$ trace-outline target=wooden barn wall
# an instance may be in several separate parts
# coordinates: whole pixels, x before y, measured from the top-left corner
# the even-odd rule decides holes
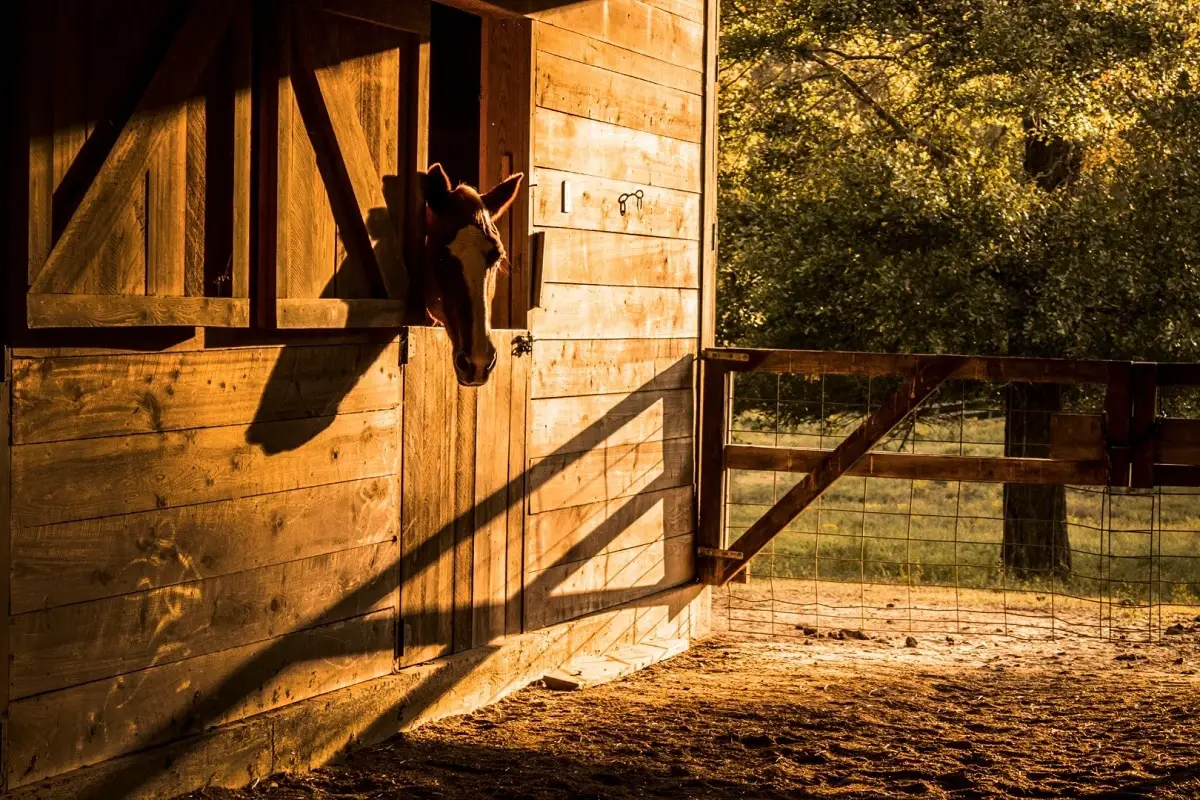
[[[545,232],[542,307],[530,314],[534,344],[529,415],[529,489],[525,555],[527,628],[536,628],[605,608],[690,580],[693,575],[693,362],[699,334],[699,310],[704,64],[704,4],[702,0],[592,0],[534,14],[533,226]],[[641,190],[641,206],[631,199],[623,216],[618,197]],[[569,185],[570,206],[564,206],[564,183]]]

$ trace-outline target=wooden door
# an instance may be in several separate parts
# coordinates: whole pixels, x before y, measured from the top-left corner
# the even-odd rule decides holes
[[[486,644],[521,631],[524,517],[526,415],[531,357],[518,345],[524,331],[492,331],[499,360],[488,382],[480,388],[460,387],[454,374],[450,339],[442,328],[416,327],[408,329],[409,355],[404,374],[401,557],[401,667]]]

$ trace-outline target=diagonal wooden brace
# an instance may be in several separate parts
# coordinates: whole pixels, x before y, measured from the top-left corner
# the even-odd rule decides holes
[[[734,542],[727,549],[743,554],[739,560],[729,560],[718,568],[715,585],[725,585],[790,522],[823,494],[835,481],[849,470],[874,446],[927,398],[957,369],[967,360],[961,356],[922,356],[918,362],[915,374],[899,388],[897,392],[866,418],[862,424],[832,451],[807,475]]]

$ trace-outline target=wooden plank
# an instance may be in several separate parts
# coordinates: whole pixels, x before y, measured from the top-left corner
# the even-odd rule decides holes
[[[457,394],[454,413],[452,463],[455,480],[454,518],[453,651],[458,652],[470,649],[473,645],[474,550],[476,514],[474,508],[475,503],[477,412],[478,388],[457,386]]]
[[[470,515],[474,529],[472,581],[472,646],[486,645],[504,636],[506,632],[507,568],[510,493],[508,488],[510,468],[512,377],[514,359],[512,342],[513,332],[497,332],[493,334],[497,350],[497,363],[488,382],[477,390],[477,420],[473,447],[476,454],[473,507]]]
[[[392,408],[397,405],[399,384],[399,345],[395,343],[267,347],[191,352],[16,360],[13,373],[14,441],[20,444],[299,419]]]
[[[700,247],[701,279],[701,304],[700,343],[703,348],[715,346],[717,322],[716,302],[718,250],[718,198],[719,192],[718,169],[719,126],[718,121],[718,64],[720,24],[719,15],[719,0],[703,0],[705,19],[705,45],[702,180],[701,236]]]
[[[392,597],[386,573],[392,562],[390,544],[377,544],[201,581],[19,615],[12,618],[12,693],[16,699],[276,637],[289,632],[359,616],[389,605]]]
[[[832,374],[877,377],[896,377],[910,375],[920,361],[931,356],[908,354],[888,354],[840,351],[774,350],[749,348],[720,347],[704,349],[701,357],[722,360],[731,370],[804,375]],[[1128,366],[1128,362],[1037,358],[964,356],[962,364],[949,379],[956,380],[976,380],[1000,382],[1041,382],[1071,384],[1108,384],[1111,376]]]
[[[823,456],[820,463],[778,501],[735,542],[728,548],[746,553],[743,561],[727,561],[721,566],[717,583],[723,584],[743,567],[786,525],[822,494],[842,475],[857,462],[891,430],[914,410],[940,386],[954,370],[962,366],[963,358],[954,356],[928,356],[920,362],[914,374],[883,404],[869,414],[862,424],[833,450]]]
[[[320,0],[321,8],[326,12],[400,31],[420,34],[428,36],[430,29],[430,4],[423,2],[398,3],[393,0]]]
[[[534,349],[531,396],[537,398],[647,391],[659,391],[691,387],[696,344],[694,339],[641,339],[634,340],[548,340],[536,342]]]
[[[1131,427],[1133,414],[1132,364],[1127,362],[1114,366],[1106,389],[1105,410],[1105,426],[1107,434],[1108,459],[1110,467],[1109,481],[1111,486],[1129,486],[1132,451]]]
[[[39,293],[70,291],[92,258],[103,246],[124,208],[124,200],[169,132],[161,121],[174,112],[174,104],[191,92],[199,75],[197,64],[206,64],[229,25],[234,7],[232,0],[205,0],[195,3],[142,96],[132,117],[122,130],[100,169],[33,282],[32,291]]]
[[[702,100],[696,95],[645,80],[610,71],[545,52],[538,52],[534,101],[539,107],[613,125],[631,131],[641,131],[676,140],[697,143],[701,141],[703,115]]]
[[[716,549],[725,547],[726,475],[726,458],[727,422],[730,412],[727,404],[729,379],[727,370],[720,363],[709,361],[702,364],[699,403],[699,464],[697,508],[697,543],[699,547]],[[707,584],[715,583],[722,565],[710,557],[698,558],[698,570],[702,581]]]
[[[656,287],[663,288],[699,288],[699,259],[696,244],[685,240],[563,229],[545,231],[545,250],[543,260],[544,280],[548,282]]]
[[[558,566],[533,574],[527,591],[528,595],[526,626],[531,631],[609,608],[676,586],[692,579],[694,575],[694,539],[691,533],[611,553],[578,563]]]
[[[249,327],[249,300],[242,298],[177,297],[63,294],[40,294],[31,292],[28,296],[27,322],[30,328],[136,326]]]
[[[1103,414],[1084,414],[1054,413],[1051,417],[1051,437],[1049,457],[1056,460],[1077,461],[1101,461],[1105,459],[1104,422]]]
[[[536,20],[670,63],[699,70],[702,66],[703,50],[703,25],[650,6],[638,0],[593,0],[593,2],[564,4],[532,15]]]
[[[559,691],[571,691],[603,685],[629,676],[649,666],[666,660],[687,650],[690,642],[686,639],[668,639],[617,648],[609,655],[597,657],[585,657],[574,659],[568,664],[543,676],[542,683],[546,688]]]
[[[542,227],[618,232],[692,240],[698,240],[700,233],[700,198],[698,194],[554,170],[539,167],[534,170],[534,225]],[[628,207],[625,216],[620,213],[618,200],[621,195],[638,190],[643,191],[642,209],[638,210],[635,202]],[[563,212],[563,182],[569,183],[573,206],[571,212]]]
[[[12,535],[11,613],[17,614],[215,577],[371,544],[393,541],[398,534],[399,502],[392,478],[382,477],[218,502],[32,528],[17,528]]]
[[[324,298],[310,299],[285,298],[277,301],[277,328],[318,329],[369,328],[397,328],[402,327],[406,312],[406,305],[403,301],[359,298],[347,299]]]
[[[253,164],[252,159],[254,137],[253,114],[255,101],[252,91],[254,82],[252,56],[253,22],[251,5],[242,4],[235,14],[232,29],[234,55],[232,67],[234,87],[233,132],[233,210],[230,296],[247,299],[250,295],[251,249],[258,222],[252,203]],[[274,213],[266,219],[274,220]]]
[[[1103,460],[1071,460],[1028,458],[955,456],[884,452],[870,452],[847,471],[845,475],[881,478],[899,478],[916,480],[1097,486],[1107,484],[1107,470]],[[728,469],[757,470],[806,473],[813,471],[830,451],[742,445],[727,445],[724,450],[725,464]]]
[[[566,454],[531,460],[529,480],[529,513],[534,514],[616,498],[629,497],[644,491],[654,491],[692,484],[693,478],[693,443],[691,439],[658,441],[593,450],[584,453]]]
[[[396,468],[396,449],[392,431],[399,417],[395,409],[339,416],[163,433],[18,446],[13,453],[13,508],[15,523],[27,527],[222,500],[392,474]]]
[[[317,37],[323,35],[318,22],[299,6],[292,10],[297,26],[293,36],[295,62],[291,74],[292,88],[315,152],[341,238],[350,257],[365,266],[370,281],[380,279],[389,299],[405,301],[407,296],[407,270],[404,265],[398,234],[390,217],[376,163],[362,128],[350,90],[336,68],[322,67]]]
[[[695,192],[701,189],[701,145],[571,115],[539,107],[534,114],[534,163],[540,167],[563,170],[616,180]]]
[[[607,500],[536,514],[528,518],[525,564],[528,572],[538,572],[557,566],[573,564],[614,552],[647,545],[660,540],[690,533],[694,530],[694,492],[691,486],[682,486],[655,492],[643,492],[632,497]]]
[[[1155,461],[1159,464],[1186,465],[1200,466],[1200,420],[1172,418],[1159,418],[1157,422],[1158,435],[1156,445]]]
[[[10,615],[13,604],[12,597],[13,583],[10,577],[12,573],[13,535],[10,497],[11,487],[11,382],[5,379],[0,385],[0,657],[4,658],[0,666],[0,718],[8,723],[11,719],[10,699],[11,655],[13,651],[10,630]],[[14,737],[10,724],[4,724],[0,730],[0,741],[6,753],[10,750]],[[9,361],[8,347],[4,347],[4,361]],[[11,757],[6,756],[4,763],[11,761]],[[10,788],[5,781],[4,789]],[[5,372],[9,369],[6,363]]]
[[[696,22],[705,22],[705,0],[641,0],[647,4]]]
[[[241,720],[246,717],[391,673],[393,662],[394,608],[132,673],[112,679],[100,680],[18,701],[11,711],[12,748],[8,761],[9,786],[19,786]]]
[[[205,97],[193,97],[187,101],[185,126],[186,136],[185,156],[184,287],[183,295],[192,296],[203,296],[205,292],[205,243],[206,235],[205,224],[207,209],[207,102]]]
[[[529,352],[513,354],[509,414],[509,473],[507,527],[506,596],[505,628],[509,636],[523,633],[524,611],[524,597],[523,592],[525,572],[524,556],[526,531],[527,451],[527,424],[530,375],[533,359]]]
[[[532,328],[538,339],[606,339],[695,337],[698,333],[698,291],[690,289],[592,286],[570,284],[548,284],[544,290],[543,308],[534,316]]]
[[[146,272],[145,283],[146,295],[181,296],[185,294],[185,245],[187,212],[186,203],[187,107],[182,105],[169,110],[161,124],[168,130],[159,148],[151,157],[146,184]]]
[[[639,78],[696,95],[703,94],[703,76],[698,67],[690,68],[650,57],[587,37],[566,29],[539,22],[534,27],[537,50],[625,75]]]
[[[1137,489],[1146,489],[1154,487],[1155,441],[1155,424],[1158,402],[1157,364],[1150,362],[1135,362],[1132,371],[1133,413],[1130,432],[1133,445],[1131,457],[1130,487]]]
[[[404,366],[402,516],[401,535],[403,650],[400,664],[407,666],[449,654],[453,641],[455,479],[453,469],[453,434],[457,384],[453,372],[451,346],[445,332],[440,328],[412,327],[408,332],[415,356]]]
[[[693,395],[690,388],[672,391],[638,392],[627,395],[614,394],[579,397],[536,399],[531,402],[528,441],[529,456],[533,458],[650,441],[691,438],[693,434]]]

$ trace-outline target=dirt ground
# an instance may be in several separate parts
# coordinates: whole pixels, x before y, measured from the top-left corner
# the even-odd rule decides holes
[[[298,776],[271,778],[246,791],[207,790],[192,797],[224,800],[324,798],[827,798],[951,797],[1200,798],[1200,622],[1158,644],[1109,643],[1077,639],[1035,642],[919,634],[860,639],[854,631],[776,640],[718,633],[677,658],[617,683],[568,694],[532,687],[473,715],[433,724],[352,756],[346,763]]]

